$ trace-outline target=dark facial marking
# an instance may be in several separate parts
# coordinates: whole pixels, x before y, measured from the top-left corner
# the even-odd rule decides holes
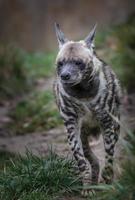
[[[64,62],[63,61],[59,61],[57,64],[57,71],[58,75],[59,75],[63,66]]]
[[[86,66],[84,62],[80,59],[76,60],[72,59],[73,60],[67,60],[65,59],[61,61],[58,61],[57,66],[58,70],[62,68],[64,65],[69,64],[74,65],[72,66],[76,66],[79,67],[77,68],[81,70],[85,69],[85,65]]]
[[[75,65],[79,67],[80,70],[84,70],[86,65],[85,64],[82,60],[76,60],[78,61],[74,61]]]

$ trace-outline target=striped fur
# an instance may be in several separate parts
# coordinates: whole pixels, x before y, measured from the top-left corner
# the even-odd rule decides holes
[[[120,105],[121,91],[118,80],[115,74],[109,66],[100,59],[97,56],[93,47],[93,43],[92,41],[91,46],[87,46],[86,42],[84,41],[75,42],[66,40],[66,42],[60,46],[60,50],[56,59],[57,77],[54,85],[54,89],[57,103],[60,113],[61,117],[62,117],[67,130],[67,138],[75,159],[76,159],[80,172],[82,176],[82,181],[84,186],[88,184],[97,184],[99,176],[99,164],[98,160],[92,151],[89,145],[88,140],[89,135],[96,135],[100,132],[102,133],[104,141],[104,145],[106,154],[105,159],[105,168],[103,169],[102,176],[106,183],[110,183],[113,179],[113,164],[114,148],[119,136],[120,129],[119,124],[110,116],[113,115],[119,119],[120,115],[119,109]],[[62,69],[66,70],[66,66],[71,73],[72,85],[69,81],[63,82],[61,78]],[[81,64],[79,63],[81,59]]]

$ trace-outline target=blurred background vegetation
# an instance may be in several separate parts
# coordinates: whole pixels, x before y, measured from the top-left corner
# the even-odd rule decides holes
[[[131,95],[135,93],[135,2],[131,0],[113,0],[115,1],[106,0],[102,1],[82,0],[67,1],[63,0],[52,1],[37,0],[1,0],[0,3],[0,92],[0,136],[11,137],[15,135],[22,135],[37,132],[37,133],[45,131],[61,126],[62,122],[55,104],[53,93],[52,85],[55,73],[55,59],[58,47],[54,31],[54,21],[58,22],[69,39],[81,39],[85,37],[96,22],[98,23],[96,38],[95,40],[97,52],[102,59],[112,66],[121,82],[123,90],[127,94]],[[72,192],[77,190],[71,187],[73,182],[78,187],[80,183],[78,178],[77,181],[74,176],[74,163],[52,154],[44,160],[33,156],[32,154],[28,154],[25,159],[17,157],[9,152],[0,151],[0,169],[1,173],[0,190],[2,193],[1,199],[16,199],[20,198],[24,200],[37,198],[42,200],[44,197],[49,200],[54,198],[47,195],[52,193],[57,196],[56,191]],[[120,200],[124,198],[127,200],[135,200],[134,187],[135,174],[133,169],[135,163],[130,161],[130,169],[125,163],[125,170],[122,177],[119,182],[114,185],[109,197],[103,193],[101,199]],[[59,183],[56,188],[53,184],[48,187],[48,181],[45,186],[41,178],[46,179],[44,175],[44,162],[50,164],[53,170],[54,162],[62,170],[57,172],[60,177],[54,176],[53,171],[49,172],[49,168],[45,169],[49,176],[54,178],[54,181]],[[23,168],[28,170],[24,170],[24,174],[28,176],[20,186],[16,192],[16,186],[20,180],[15,178],[13,182],[11,177],[21,176]],[[40,170],[35,171],[38,181],[32,185],[33,181],[35,181],[33,171],[34,167],[40,168],[41,161],[43,162]],[[3,108],[8,111],[8,120],[3,123],[3,116],[2,112]],[[132,149],[130,154],[133,159],[134,149]],[[7,174],[2,174],[6,170],[5,166],[8,166]],[[70,180],[64,179],[65,176],[69,176]],[[69,165],[73,166],[70,172]],[[52,186],[53,192],[48,188]],[[9,166],[10,160],[13,166]],[[40,191],[38,184],[42,186]],[[113,190],[115,197],[111,194]],[[29,177],[32,182],[28,182]],[[9,193],[5,193],[8,188]],[[121,196],[125,194],[127,198]],[[132,187],[129,188],[127,184]]]

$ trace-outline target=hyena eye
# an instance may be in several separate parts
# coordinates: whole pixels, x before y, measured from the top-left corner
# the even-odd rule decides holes
[[[63,62],[61,61],[59,61],[57,65],[59,69],[60,68],[63,66]]]
[[[85,64],[81,61],[76,61],[75,63],[78,67],[79,65],[79,67],[82,71],[85,67]]]

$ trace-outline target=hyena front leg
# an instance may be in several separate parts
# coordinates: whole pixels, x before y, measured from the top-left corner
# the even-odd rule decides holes
[[[112,124],[111,122],[109,127],[108,124],[104,130],[103,136],[105,151],[106,155],[105,153],[105,166],[102,172],[102,177],[105,183],[109,184],[112,183],[114,175],[113,168],[113,164],[114,154],[115,146],[118,140],[119,134],[119,130],[120,128],[118,123],[116,128],[114,125],[112,120]]]
[[[84,155],[88,160],[91,166],[91,183],[94,184],[98,184],[99,172],[99,163],[98,159],[94,153],[93,152],[89,144],[89,136],[92,130],[93,132],[93,129],[90,129],[85,123],[83,126],[82,124],[81,133],[81,137],[82,145],[84,153]]]
[[[68,119],[65,120],[65,125],[67,129],[68,137],[68,141],[72,151],[74,157],[77,162],[81,177],[82,177],[83,186],[86,187],[86,183],[89,184],[91,183],[91,171],[89,162],[84,155],[83,149],[82,146],[82,142],[80,136],[80,129],[76,120],[72,116],[68,116]],[[90,194],[90,191],[88,192],[84,189],[82,193],[82,195],[86,196]]]
[[[82,127],[81,132],[81,137],[82,145],[84,153],[84,155],[88,160],[90,164],[91,168],[91,177],[84,177],[85,179],[84,178],[84,183],[83,183],[85,187],[89,186],[91,184],[98,184],[99,170],[99,162],[97,158],[93,152],[92,151],[89,145],[88,137],[87,132],[85,128],[86,127]],[[87,189],[87,188],[83,190],[82,193],[85,196],[89,195],[93,196],[95,194],[95,190],[91,189]]]

